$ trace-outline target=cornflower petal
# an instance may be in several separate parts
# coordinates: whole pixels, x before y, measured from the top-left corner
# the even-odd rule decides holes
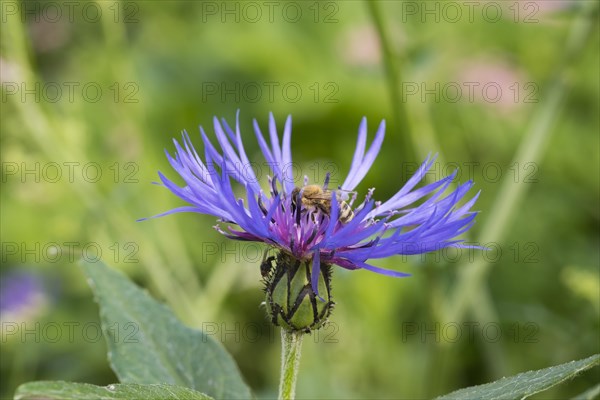
[[[377,156],[381,148],[385,134],[385,120],[382,120],[379,127],[374,140],[366,154],[363,158],[361,153],[364,152],[366,136],[366,119],[363,119],[364,123],[364,129],[359,134],[359,140],[355,154],[355,158],[352,165],[348,176],[341,187],[344,190],[351,191],[355,189],[365,176],[371,167]],[[354,162],[360,158],[360,162]],[[360,153],[362,156],[357,157]],[[358,151],[360,147],[361,152]]]
[[[292,166],[291,143],[291,131],[292,117],[288,116],[285,123],[284,130],[282,148],[282,162],[283,174],[282,178],[286,193],[291,193],[294,188],[293,170]]]
[[[411,275],[411,274],[395,271],[373,266],[366,263],[360,262],[361,263],[356,263],[356,264],[359,268],[366,269],[370,271],[389,276],[396,277],[406,277]]]

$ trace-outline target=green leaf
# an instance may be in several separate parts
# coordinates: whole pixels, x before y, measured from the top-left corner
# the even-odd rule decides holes
[[[211,400],[212,398],[204,394],[185,387],[161,384],[142,385],[136,384],[114,384],[104,387],[81,383],[75,383],[59,381],[38,381],[24,384],[17,388],[14,398],[15,400],[34,399],[52,399],[63,400],[67,399],[88,400],[136,399],[157,400]]]
[[[438,400],[447,399],[478,399],[482,400],[501,399],[523,399],[540,392],[567,380],[572,378],[581,372],[600,364],[600,355],[598,354],[582,360],[575,361],[539,370],[521,373],[512,377],[504,378],[494,382],[482,385],[461,389],[444,396],[438,397]]]
[[[165,305],[156,301],[129,280],[119,271],[109,268],[101,262],[89,263],[81,262],[100,307],[102,330],[108,345],[108,356],[112,368],[122,383],[136,383],[140,384],[163,383],[188,387],[216,398],[247,399],[252,397],[249,387],[245,384],[233,359],[220,343],[200,331],[184,326]]]

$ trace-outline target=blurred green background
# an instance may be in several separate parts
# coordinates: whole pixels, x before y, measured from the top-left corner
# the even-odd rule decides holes
[[[349,168],[360,118],[367,116],[371,138],[381,118],[387,121],[387,135],[380,156],[358,189],[361,197],[370,186],[382,201],[398,190],[429,152],[440,154],[429,181],[461,168],[460,182],[473,179],[481,195],[475,208],[482,211],[466,240],[490,246],[489,251],[455,252],[382,260],[377,265],[413,273],[409,279],[392,279],[365,271],[334,270],[335,311],[328,327],[305,341],[298,388],[299,398],[425,398],[521,372],[585,357],[600,351],[599,236],[599,41],[597,1],[424,2],[296,1],[253,2],[115,1],[34,2],[2,1],[1,73],[2,89],[1,131],[2,343],[0,397],[8,397],[25,381],[47,379],[106,384],[117,381],[108,366],[93,296],[74,260],[100,257],[171,306],[186,324],[205,329],[229,349],[258,398],[275,397],[279,370],[279,334],[265,321],[259,267],[263,247],[227,241],[211,228],[214,217],[186,213],[143,222],[135,221],[184,204],[155,184],[158,169],[176,180],[162,150],[174,151],[171,140],[186,128],[201,153],[200,123],[212,137],[212,116],[224,117],[233,125],[237,109],[247,151],[257,163],[262,160],[251,129],[255,117],[265,133],[270,110],[281,128],[288,113],[293,115],[292,157],[311,180],[321,181],[329,170],[340,185]],[[596,369],[537,398],[562,398],[580,393],[600,379]]]

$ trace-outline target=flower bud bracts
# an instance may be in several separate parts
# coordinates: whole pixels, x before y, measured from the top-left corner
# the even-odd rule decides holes
[[[318,282],[318,294],[314,292],[311,283],[311,272],[312,260],[300,260],[284,252],[279,252],[276,257],[268,257],[261,266],[261,270],[264,274],[267,312],[272,323],[290,331],[302,331],[307,333],[313,330],[319,329],[327,320],[335,303],[331,300],[331,265],[321,264]]]

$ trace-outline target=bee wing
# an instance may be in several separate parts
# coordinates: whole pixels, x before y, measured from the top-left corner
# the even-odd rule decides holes
[[[345,201],[349,199],[350,197],[350,195],[354,195],[358,192],[354,191],[346,190],[340,188],[336,189],[336,191],[337,199]]]
[[[323,193],[321,194],[316,194],[308,196],[303,196],[306,198],[312,200],[325,200],[323,201],[331,200],[331,196],[332,195]]]
[[[331,199],[331,192],[324,192],[326,193],[321,193],[310,195],[305,195],[304,197],[310,200],[319,200],[330,201]],[[348,199],[348,195],[346,193],[349,191],[342,191],[345,193],[339,193],[336,189],[336,197],[338,201],[343,201]]]

